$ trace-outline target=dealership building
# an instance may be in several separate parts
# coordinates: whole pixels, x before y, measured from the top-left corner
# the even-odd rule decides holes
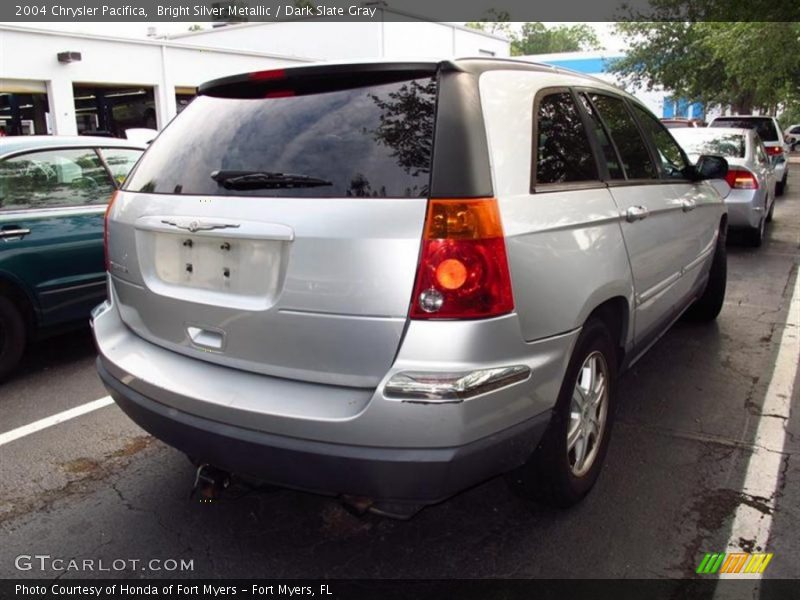
[[[162,128],[195,96],[197,86],[207,80],[238,73],[299,65],[322,60],[349,60],[385,57],[476,56],[509,56],[509,43],[505,38],[451,24],[422,21],[325,22],[308,19],[291,21],[242,23],[171,36],[134,39],[47,30],[0,24],[0,127],[5,135],[34,134],[99,134],[124,136],[124,129],[137,127]]]
[[[395,21],[384,13],[384,19],[365,22],[327,22],[314,19],[230,24],[164,37],[126,38],[0,25],[0,127],[5,135],[34,134],[99,134],[123,137],[126,129],[138,127],[160,129],[194,98],[197,86],[204,81],[237,73],[306,64],[323,60],[470,56],[509,57],[511,44],[503,37],[449,23],[414,20]],[[522,57],[518,58],[566,68],[614,82],[608,66],[620,55],[606,52],[579,52]],[[664,91],[640,91],[635,94],[657,115],[703,118],[703,107],[675,101]]]

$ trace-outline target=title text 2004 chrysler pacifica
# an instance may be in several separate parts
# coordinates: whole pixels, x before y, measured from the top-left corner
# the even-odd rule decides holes
[[[726,176],[725,159],[705,157],[692,166],[664,126],[633,98],[600,81],[544,66],[507,60],[466,59],[440,62],[315,65],[225,78],[203,85],[197,98],[152,144],[106,213],[109,300],[93,313],[100,376],[121,408],[146,430],[202,463],[294,488],[363,499],[377,511],[403,516],[493,476],[504,473],[515,490],[565,507],[580,500],[595,482],[608,446],[618,373],[633,362],[685,311],[698,320],[714,319],[722,306],[726,277],[726,212],[710,179]]]

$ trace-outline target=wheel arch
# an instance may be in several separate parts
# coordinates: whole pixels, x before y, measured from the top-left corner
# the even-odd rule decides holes
[[[33,296],[24,284],[9,273],[0,271],[0,294],[8,298],[20,311],[24,317],[27,333],[29,337],[35,332],[38,326],[39,318],[39,313],[38,306]]]

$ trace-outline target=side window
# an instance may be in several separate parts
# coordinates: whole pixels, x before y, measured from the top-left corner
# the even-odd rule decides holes
[[[101,152],[109,168],[112,177],[117,185],[121,185],[134,165],[141,155],[142,151],[133,149],[117,148],[102,148]]]
[[[66,149],[35,152],[15,156],[0,162],[0,210],[15,210],[105,204],[114,188],[106,170],[93,149]]]
[[[570,93],[565,91],[545,95],[539,103],[536,118],[536,148],[535,183],[540,184],[591,181],[598,180],[597,168],[588,138],[578,110]]]
[[[688,166],[679,146],[674,140],[665,127],[649,112],[634,104],[634,109],[645,132],[651,139],[657,151],[660,162],[660,171],[664,177],[672,179],[686,179],[685,170]]]
[[[800,134],[800,126],[799,126],[792,128],[790,131],[790,133],[795,134]]]
[[[589,97],[609,130],[612,139],[619,153],[625,173],[628,179],[659,179],[658,172],[651,159],[649,152],[632,116],[621,99],[603,94],[590,93]]]
[[[607,132],[594,108],[590,103],[584,93],[580,93],[579,97],[584,108],[590,119],[595,136],[602,150],[609,173],[610,179],[615,180],[621,180],[625,178],[619,158]]]

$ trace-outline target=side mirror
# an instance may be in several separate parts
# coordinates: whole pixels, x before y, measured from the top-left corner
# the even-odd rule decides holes
[[[725,179],[728,172],[728,162],[724,157],[709,155],[701,155],[695,166],[695,170],[698,180]]]

